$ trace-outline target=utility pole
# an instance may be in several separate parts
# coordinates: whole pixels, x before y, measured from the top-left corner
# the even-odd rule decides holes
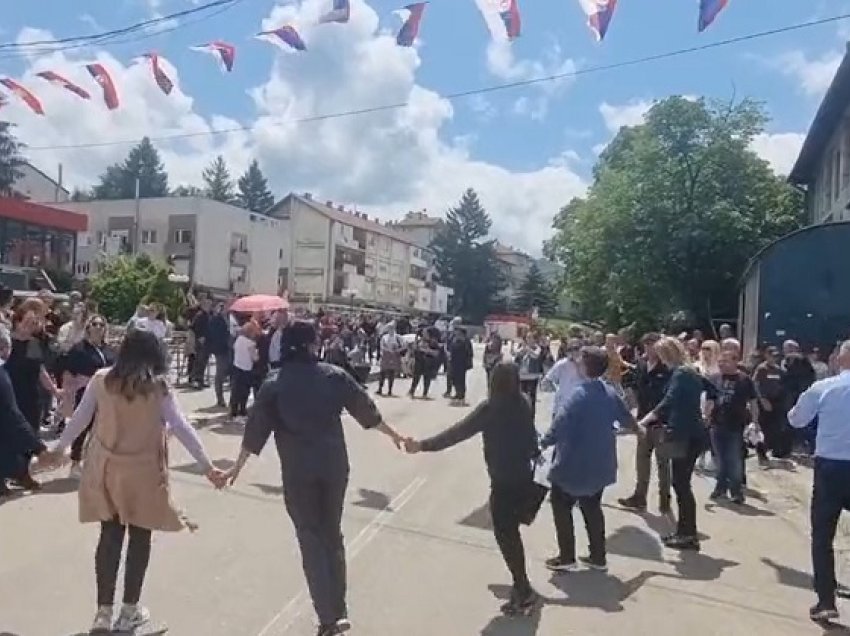
[[[133,248],[133,254],[136,255],[139,253],[140,229],[140,181],[139,177],[136,177],[135,184],[135,210],[134,225]]]

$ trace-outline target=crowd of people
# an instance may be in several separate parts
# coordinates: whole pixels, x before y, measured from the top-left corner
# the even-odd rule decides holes
[[[455,406],[467,407],[467,374],[474,364],[471,338],[459,319],[430,325],[405,318],[323,312],[295,315],[285,309],[249,315],[238,315],[204,298],[182,318],[188,327],[186,372],[193,387],[205,388],[210,359],[215,359],[214,390],[218,406],[245,423],[240,452],[226,472],[216,469],[198,436],[181,411],[168,380],[169,358],[165,341],[173,328],[161,307],[140,307],[116,349],[105,338],[107,324],[94,304],[74,295],[60,308],[46,292],[13,305],[9,292],[0,288],[0,415],[0,497],[11,487],[39,490],[30,468],[62,465],[70,448],[71,475],[79,478],[80,521],[101,524],[94,568],[98,603],[92,633],[135,629],[151,618],[139,601],[149,560],[152,533],[193,527],[172,501],[168,490],[167,435],[174,435],[198,462],[213,487],[222,488],[238,479],[250,456],[259,454],[272,435],[281,460],[284,500],[300,546],[305,577],[319,621],[319,636],[331,636],[348,630],[345,553],[341,527],[349,467],[340,414],[347,410],[364,429],[380,431],[406,453],[437,452],[480,434],[491,487],[490,504],[495,538],[513,580],[511,597],[501,610],[510,615],[530,612],[539,600],[528,575],[520,527],[532,523],[548,492],[558,550],[545,565],[560,573],[583,567],[608,570],[603,492],[617,481],[617,435],[623,430],[637,431],[637,479],[633,494],[618,501],[625,509],[646,510],[652,464],[656,465],[660,512],[672,514],[672,493],[677,502],[676,530],[662,541],[671,550],[701,549],[692,476],[702,456],[712,457],[716,483],[710,498],[744,505],[748,446],[766,467],[795,453],[815,454],[812,549],[818,602],[811,610],[813,620],[837,618],[833,542],[838,517],[850,500],[850,435],[843,432],[850,401],[850,341],[839,346],[827,362],[789,339],[780,350],[769,347],[743,360],[740,345],[726,324],[712,340],[697,331],[677,337],[649,332],[633,344],[626,334],[577,334],[562,339],[555,355],[548,336],[529,331],[517,342],[506,343],[496,333],[488,335],[481,360],[488,382],[488,396],[447,430],[424,440],[405,436],[386,423],[365,384],[374,362],[378,364],[377,396],[392,395],[397,376],[410,376],[409,395],[427,397],[440,368],[446,368],[444,396]],[[541,436],[535,426],[538,391],[555,391],[550,424]],[[588,555],[576,555],[572,509],[579,507],[590,539]],[[116,618],[113,609],[118,568],[126,538],[124,600]],[[48,447],[41,434],[52,409],[58,417],[58,440]]]

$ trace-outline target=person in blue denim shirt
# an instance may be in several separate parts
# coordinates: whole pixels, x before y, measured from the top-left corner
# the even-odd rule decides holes
[[[554,446],[554,458],[549,476],[551,484],[551,501],[559,550],[558,555],[546,561],[546,566],[553,571],[568,571],[576,569],[575,540],[572,510],[577,503],[584,519],[589,540],[589,555],[579,559],[585,566],[602,571],[607,570],[604,514],[601,505],[602,494],[606,487],[616,482],[617,472],[617,454],[616,443],[618,426],[634,427],[635,421],[624,401],[610,384],[602,380],[609,363],[607,352],[599,347],[585,347],[581,350],[580,370],[584,380],[575,390],[555,417],[551,427],[541,440],[542,448]]]

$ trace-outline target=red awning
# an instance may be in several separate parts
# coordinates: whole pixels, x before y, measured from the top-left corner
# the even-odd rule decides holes
[[[82,232],[88,229],[88,219],[86,215],[12,198],[0,198],[0,218],[4,218],[49,228],[73,232]]]

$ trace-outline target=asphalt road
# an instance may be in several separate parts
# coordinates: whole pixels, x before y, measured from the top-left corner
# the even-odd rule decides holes
[[[548,505],[525,535],[532,581],[546,600],[540,611],[530,618],[506,619],[497,612],[510,581],[490,531],[486,505],[488,486],[478,439],[441,454],[404,456],[384,436],[351,426],[347,430],[352,470],[344,521],[349,563],[349,606],[356,636],[460,636],[562,636],[567,634],[742,635],[761,633],[775,636],[823,633],[806,618],[811,597],[806,512],[802,502],[779,491],[768,473],[754,473],[750,481],[757,489],[743,510],[708,504],[709,479],[697,478],[700,529],[706,536],[701,554],[682,554],[664,549],[657,538],[671,529],[670,521],[651,510],[641,516],[617,509],[615,498],[629,494],[633,485],[633,437],[620,438],[620,481],[605,496],[610,571],[606,574],[584,571],[552,577],[542,564],[554,550],[554,533]],[[315,634],[313,611],[303,586],[299,553],[281,499],[278,461],[272,446],[247,466],[235,488],[214,492],[175,442],[172,455],[174,496],[200,526],[196,533],[157,534],[142,602],[177,636],[303,636]],[[0,504],[0,636],[75,636],[86,632],[94,613],[93,554],[98,528],[76,522],[75,484],[56,472],[42,494],[8,500]],[[465,413],[439,397],[444,385],[440,377],[433,401],[378,398],[386,419],[406,434],[426,436],[454,422]],[[210,454],[226,466],[238,451],[241,429],[196,409],[214,401],[208,393],[181,394],[183,406],[195,413]],[[478,368],[469,375],[472,402],[484,394],[483,372]],[[542,396],[537,425],[544,429],[549,419],[549,396]],[[584,532],[577,517],[579,549],[584,548]],[[396,390],[403,395],[408,383],[402,380]]]

